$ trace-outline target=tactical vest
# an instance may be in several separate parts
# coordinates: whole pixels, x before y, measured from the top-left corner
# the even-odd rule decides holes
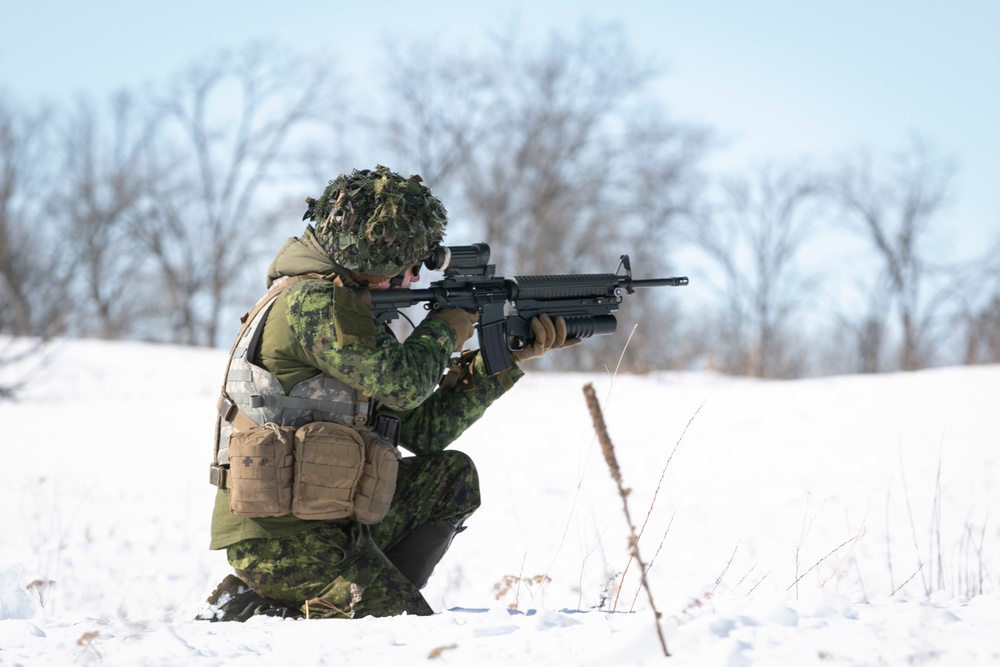
[[[395,490],[400,456],[396,443],[399,419],[385,414],[376,419],[374,429],[368,427],[369,397],[343,382],[322,373],[295,385],[286,395],[279,380],[253,360],[266,317],[278,295],[293,284],[313,276],[299,276],[280,279],[243,320],[243,326],[232,349],[220,401],[210,482],[221,488],[228,488],[230,511],[239,517],[258,518],[291,515],[304,520],[330,520],[349,519],[365,525],[379,523],[389,511]]]
[[[297,384],[286,394],[281,384],[275,376],[254,362],[253,358],[263,327],[263,323],[280,293],[305,277],[283,278],[275,283],[271,290],[246,317],[246,321],[232,349],[222,395],[219,402],[219,416],[216,431],[215,453],[211,482],[217,486],[226,487],[224,470],[229,464],[229,440],[235,430],[272,423],[281,426],[298,427],[314,421],[338,422],[350,426],[363,426],[368,421],[369,397],[342,381],[321,373]]]

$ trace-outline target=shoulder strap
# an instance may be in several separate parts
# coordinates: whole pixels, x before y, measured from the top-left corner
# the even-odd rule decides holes
[[[219,399],[217,403],[218,417],[216,421],[215,440],[213,451],[213,465],[218,465],[218,447],[220,436],[221,421],[225,420],[231,423],[236,430],[247,430],[257,424],[240,410],[227,394],[225,388],[226,382],[236,349],[246,330],[257,316],[259,312],[270,304],[283,292],[295,284],[307,280],[327,278],[318,274],[306,274],[297,276],[285,276],[274,282],[269,290],[255,305],[252,309],[241,317],[241,327],[235,338],[230,351]]]

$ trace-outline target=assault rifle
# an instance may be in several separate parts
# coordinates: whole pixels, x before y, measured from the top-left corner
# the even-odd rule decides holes
[[[370,308],[376,319],[383,324],[396,319],[399,310],[424,302],[427,309],[461,308],[479,314],[478,329],[480,351],[489,374],[498,374],[514,365],[508,350],[520,350],[532,342],[535,336],[529,324],[532,318],[546,312],[552,318],[565,317],[568,338],[584,338],[615,333],[618,323],[612,313],[618,309],[623,293],[632,294],[638,287],[683,286],[688,284],[688,277],[633,280],[628,254],[622,255],[618,270],[626,273],[516,276],[507,278],[495,276],[495,265],[489,264],[490,248],[485,242],[468,246],[440,246],[422,262],[429,270],[444,272],[444,278],[423,289],[389,289],[370,292]]]

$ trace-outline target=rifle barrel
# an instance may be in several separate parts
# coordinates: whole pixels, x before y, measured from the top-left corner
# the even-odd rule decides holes
[[[688,284],[688,277],[683,276],[679,277],[664,278],[650,279],[642,279],[628,280],[626,285],[633,287],[649,287],[672,286],[684,286]]]

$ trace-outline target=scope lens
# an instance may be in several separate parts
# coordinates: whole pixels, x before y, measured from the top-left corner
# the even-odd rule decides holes
[[[466,269],[482,267],[489,263],[490,253],[489,245],[485,243],[477,243],[472,245],[462,246],[437,246],[424,261],[424,265],[430,270],[441,271],[448,269]]]

